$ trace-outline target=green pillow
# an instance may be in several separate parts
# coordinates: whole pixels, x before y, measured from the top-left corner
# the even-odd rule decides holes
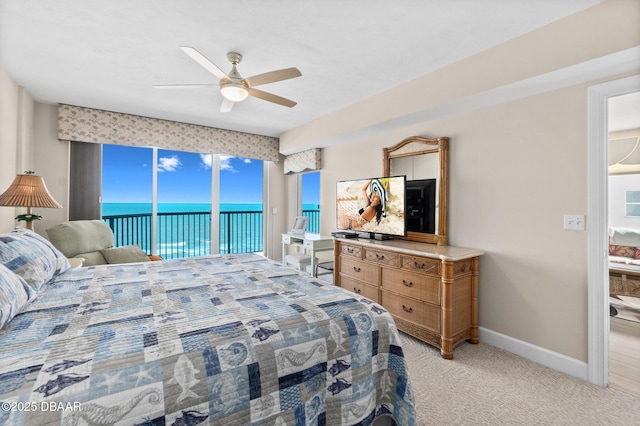
[[[144,262],[150,261],[148,255],[141,250],[139,246],[133,245],[128,246],[116,247],[101,250],[101,253],[109,264]]]
[[[106,264],[108,263],[103,254],[99,251],[92,252],[86,253],[81,253],[73,257],[80,258],[84,258],[83,266],[90,266]]]
[[[114,238],[113,233],[108,225],[103,220],[80,220],[60,223],[46,230],[51,243],[68,258],[76,256],[83,253],[87,253],[113,247],[114,243]]]

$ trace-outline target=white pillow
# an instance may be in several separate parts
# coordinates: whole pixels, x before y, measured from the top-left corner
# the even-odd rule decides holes
[[[45,283],[49,282],[56,275],[69,269],[70,265],[68,259],[46,239],[35,232],[22,228],[17,228],[11,232],[0,234],[0,262],[10,270],[19,275],[32,287],[37,291]]]
[[[6,324],[37,296],[36,292],[26,282],[23,278],[13,272],[0,263],[0,329]]]

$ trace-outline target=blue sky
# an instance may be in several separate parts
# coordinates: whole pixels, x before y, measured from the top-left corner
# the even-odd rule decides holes
[[[121,202],[126,203],[150,203],[152,199],[152,149],[111,145],[103,145],[103,169],[102,196],[105,203]],[[158,149],[158,203],[211,203],[211,155],[163,150]],[[220,169],[220,203],[262,203],[262,161],[222,155]],[[303,175],[303,204],[317,204],[319,199],[319,173]]]

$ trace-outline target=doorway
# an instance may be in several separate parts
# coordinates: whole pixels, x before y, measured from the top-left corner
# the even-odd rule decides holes
[[[640,92],[633,92],[628,94],[610,97],[608,101],[608,211],[610,283],[604,284],[609,287],[610,316],[609,337],[609,386],[640,397],[640,288],[638,284],[640,280],[640,208]]]
[[[607,170],[608,110],[608,99],[614,97],[640,91],[640,76],[634,76],[590,87],[588,91],[588,216],[587,228],[588,252],[588,378],[590,382],[600,386],[606,386],[609,382],[609,330],[610,326],[609,309],[608,266],[608,174]]]

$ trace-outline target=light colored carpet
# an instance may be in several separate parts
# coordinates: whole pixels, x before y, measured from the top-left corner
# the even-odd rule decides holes
[[[624,392],[609,388],[602,388],[535,363],[513,354],[483,343],[476,345],[463,343],[454,350],[454,360],[441,359],[440,351],[409,336],[401,334],[403,347],[411,378],[417,412],[417,425],[596,425],[640,425],[640,399]]]

